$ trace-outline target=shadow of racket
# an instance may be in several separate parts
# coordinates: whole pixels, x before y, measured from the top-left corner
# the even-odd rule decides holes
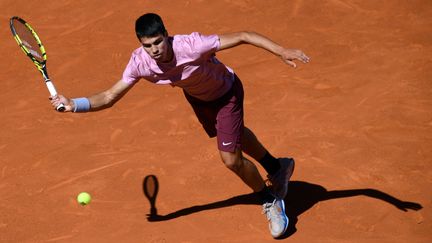
[[[143,191],[147,199],[149,200],[150,204],[150,212],[147,216],[149,221],[150,221],[155,218],[157,218],[156,199],[158,192],[159,188],[159,184],[156,176],[154,175],[149,175],[144,178],[143,185]]]

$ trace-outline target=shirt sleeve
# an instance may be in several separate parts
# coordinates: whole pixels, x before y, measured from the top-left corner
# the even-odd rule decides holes
[[[213,53],[217,51],[219,49],[220,45],[219,36],[215,34],[213,35],[203,35],[197,32],[193,32],[189,37],[189,40],[191,45],[195,52],[198,52],[202,54],[205,53]]]
[[[132,55],[123,73],[122,78],[123,82],[124,82],[130,85],[136,82],[141,78],[138,73],[138,65],[137,58],[135,54],[132,54]]]

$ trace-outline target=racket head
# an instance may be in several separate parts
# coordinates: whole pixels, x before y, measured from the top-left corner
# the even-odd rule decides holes
[[[47,57],[45,49],[39,37],[34,29],[23,19],[17,16],[15,16],[10,19],[10,27],[14,38],[22,50],[34,63],[39,69],[43,68],[46,64]]]

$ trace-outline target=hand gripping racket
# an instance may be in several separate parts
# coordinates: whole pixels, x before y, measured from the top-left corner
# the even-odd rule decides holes
[[[49,79],[46,67],[46,63],[47,59],[45,49],[42,44],[40,39],[34,30],[26,21],[19,17],[14,16],[10,20],[10,27],[13,35],[16,41],[23,51],[33,62],[41,73],[45,81],[45,83],[51,96],[56,96],[57,92],[51,80]],[[66,110],[64,104],[61,104],[56,107],[57,112]]]

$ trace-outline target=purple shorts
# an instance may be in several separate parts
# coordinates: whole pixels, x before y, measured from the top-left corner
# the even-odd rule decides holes
[[[242,84],[239,78],[236,75],[231,89],[221,97],[213,101],[202,101],[185,93],[185,97],[191,105],[199,121],[202,125],[209,137],[217,137],[218,149],[227,152],[234,152],[237,148],[241,148],[241,138],[244,129],[243,112],[243,103],[244,93]]]

